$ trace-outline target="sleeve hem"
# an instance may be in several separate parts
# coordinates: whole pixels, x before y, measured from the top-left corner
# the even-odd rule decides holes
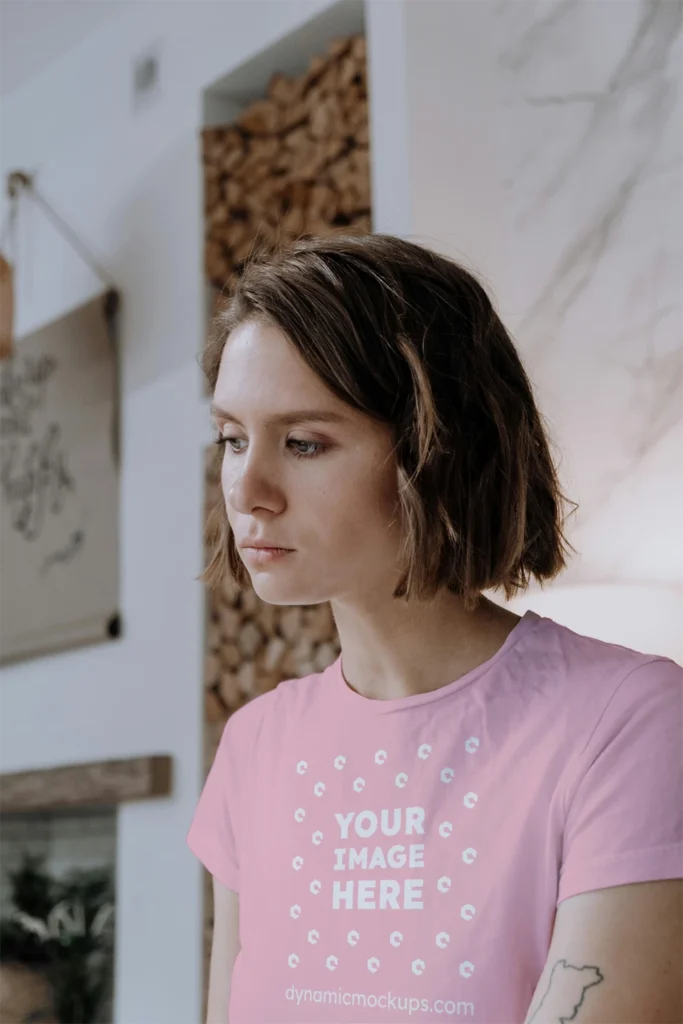
[[[655,847],[623,852],[610,857],[600,858],[583,865],[575,871],[564,874],[560,880],[556,905],[568,898],[588,891],[641,882],[683,878],[683,843],[676,842]]]
[[[214,877],[223,885],[234,892],[239,893],[239,872],[235,870],[226,867],[222,861],[209,850],[202,848],[195,844],[192,837],[187,837],[186,842],[188,847],[210,874]]]

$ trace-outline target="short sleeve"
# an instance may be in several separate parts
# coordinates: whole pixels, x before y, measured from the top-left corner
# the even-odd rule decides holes
[[[186,840],[188,846],[210,873],[229,889],[239,893],[239,865],[236,840],[236,810],[238,794],[238,758],[236,748],[235,725],[239,714],[235,711],[228,720],[221,736],[212,766],[206,779]]]
[[[570,776],[557,903],[579,893],[625,884],[683,877],[683,669],[669,658],[655,658],[638,666],[622,679],[603,711]]]

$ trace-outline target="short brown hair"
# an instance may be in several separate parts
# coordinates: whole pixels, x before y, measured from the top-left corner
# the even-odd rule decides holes
[[[511,339],[481,284],[458,263],[415,243],[388,235],[304,237],[255,253],[229,284],[202,357],[202,366],[213,393],[224,345],[231,331],[247,319],[278,327],[329,389],[350,406],[394,428],[400,510],[405,528],[401,554],[404,570],[393,596],[432,596],[443,586],[463,597],[466,609],[476,608],[482,590],[503,588],[506,599],[528,586],[531,575],[540,583],[554,578],[566,566],[565,553],[572,548],[563,534],[562,494],[549,449],[549,442],[530,382]],[[222,496],[207,520],[206,540],[211,555],[201,579],[213,588],[229,573],[241,587],[250,579],[236,549]]]

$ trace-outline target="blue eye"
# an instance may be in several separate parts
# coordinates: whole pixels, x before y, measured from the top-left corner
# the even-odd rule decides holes
[[[300,441],[293,439],[289,439],[288,444],[303,446],[313,450],[306,453],[293,449],[293,454],[298,458],[313,458],[325,451],[330,446],[321,443],[305,441]]]
[[[308,447],[309,452],[304,452],[300,451],[295,448],[291,449],[292,453],[296,458],[303,459],[311,459],[316,457],[328,449],[330,445],[317,442],[312,442],[303,440],[289,439],[288,445]],[[239,441],[239,438],[233,438],[220,435],[213,440],[216,445],[228,445],[228,451],[234,454],[240,454],[240,451],[232,448],[232,442]]]

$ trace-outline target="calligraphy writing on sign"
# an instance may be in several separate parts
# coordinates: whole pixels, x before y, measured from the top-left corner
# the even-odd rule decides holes
[[[57,368],[56,359],[45,355],[35,358],[15,356],[4,363],[0,375],[0,494],[9,511],[12,528],[30,542],[40,538],[47,514],[60,515],[69,494],[75,492],[75,481],[69,470],[60,424],[54,421],[40,425],[40,414],[45,410],[48,385]]]

